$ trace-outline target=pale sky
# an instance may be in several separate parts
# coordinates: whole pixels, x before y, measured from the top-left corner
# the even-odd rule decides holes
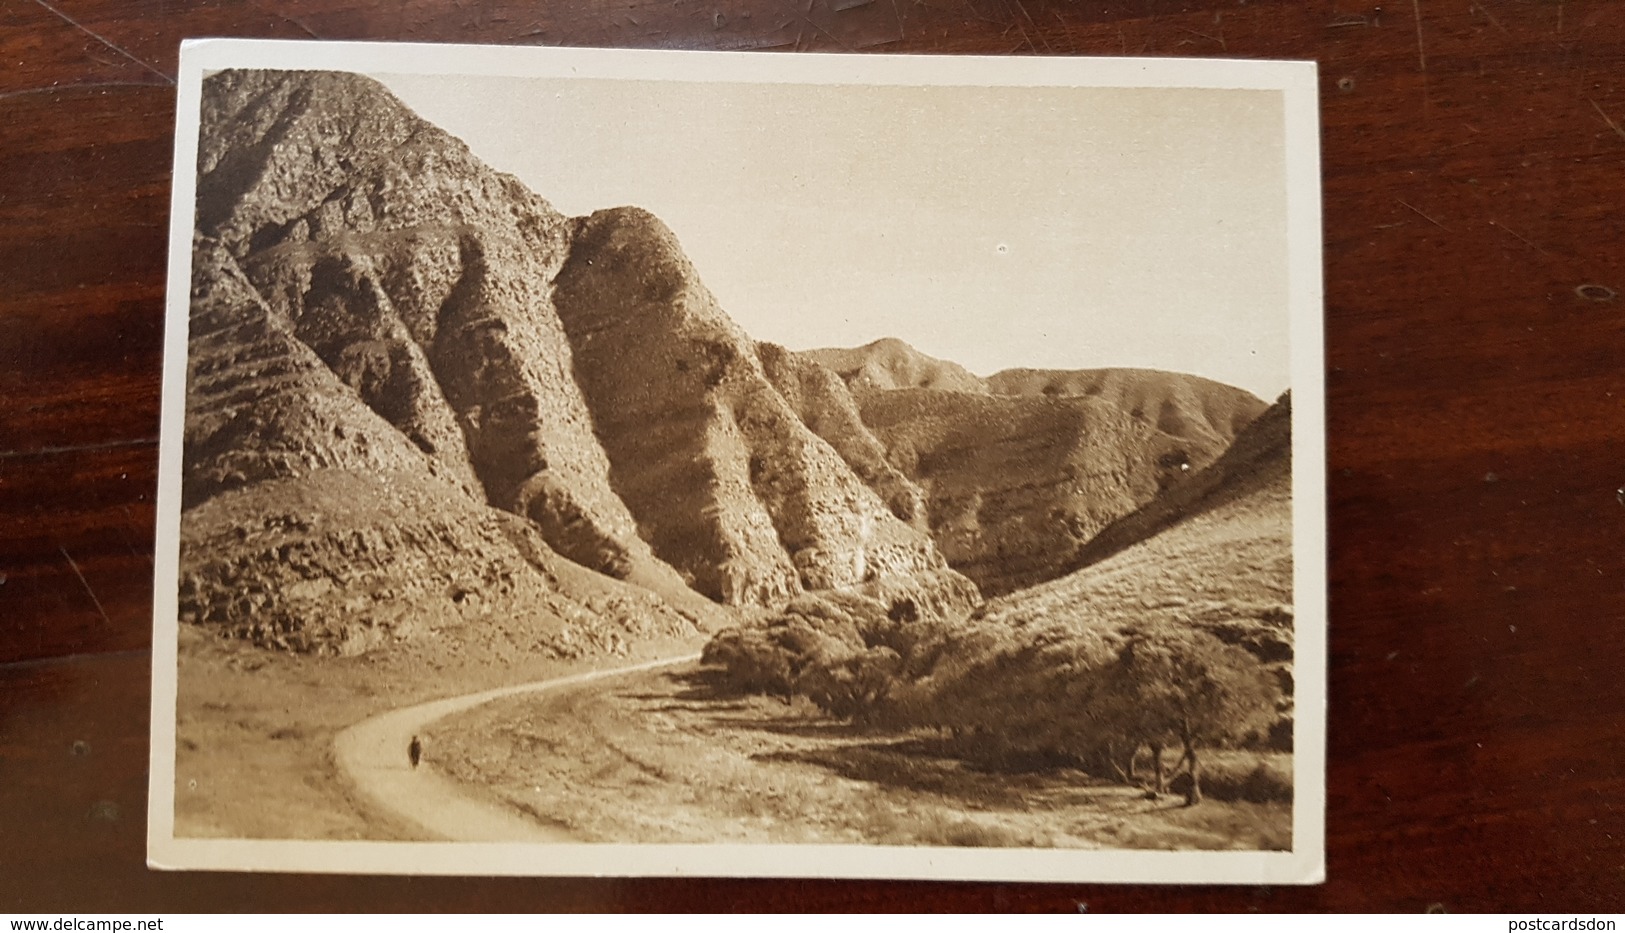
[[[1289,385],[1284,95],[1279,91],[980,87],[869,87],[378,75],[414,111],[460,138],[492,168],[514,174],[563,212],[578,215],[621,204],[645,207],[670,225],[723,309],[754,337],[798,348],[859,345],[889,335],[985,376],[1005,368],[1149,367],[1199,374],[1251,390],[1270,401]]]

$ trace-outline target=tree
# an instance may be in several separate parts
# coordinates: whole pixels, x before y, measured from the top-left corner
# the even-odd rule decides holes
[[[1193,806],[1202,800],[1200,749],[1267,731],[1274,715],[1279,687],[1254,656],[1197,630],[1130,630],[1119,652],[1113,675],[1114,712],[1127,717],[1125,728],[1152,749],[1158,789],[1166,787],[1160,754],[1165,746],[1177,744],[1184,751],[1180,763],[1188,766],[1191,781],[1186,793],[1186,806]]]

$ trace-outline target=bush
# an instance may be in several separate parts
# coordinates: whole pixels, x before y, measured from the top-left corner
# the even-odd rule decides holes
[[[1260,803],[1282,802],[1289,803],[1293,800],[1294,787],[1290,761],[1283,764],[1261,758],[1253,759],[1249,757],[1204,762],[1200,782],[1204,795],[1218,800]],[[1169,783],[1169,791],[1178,794],[1188,794],[1190,789],[1190,776],[1188,772],[1182,772]]]
[[[1181,752],[1180,763],[1190,765],[1181,785],[1192,804],[1207,790],[1226,800],[1290,800],[1291,773],[1248,760],[1247,770],[1237,774],[1232,763],[1213,764],[1210,749],[1283,741],[1277,723],[1280,692],[1276,672],[1266,669],[1253,654],[1202,631],[1181,628],[1115,629],[1062,624],[1017,628],[974,621],[957,627],[921,620],[917,610],[848,593],[827,593],[797,599],[766,625],[727,630],[715,637],[705,651],[704,662],[724,668],[724,682],[741,691],[805,696],[831,715],[896,726],[934,728],[950,732],[961,755],[996,766],[1082,764],[1103,777],[1126,779],[1140,748]]]
[[[806,696],[826,712],[842,718],[861,718],[871,713],[885,700],[897,678],[902,662],[901,656],[889,648],[878,647],[837,659],[806,665],[795,685],[796,692]]]
[[[763,625],[727,629],[713,638],[702,655],[702,663],[723,668],[723,683],[736,691],[807,697],[833,715],[848,718],[871,716],[884,702],[903,671],[905,655],[934,629],[906,607],[886,605],[873,599],[841,591],[801,596]]]
[[[715,635],[702,652],[702,663],[718,667],[724,672],[723,686],[740,693],[764,693],[788,696],[792,688],[791,657],[774,643],[766,630],[750,628],[732,628]]]

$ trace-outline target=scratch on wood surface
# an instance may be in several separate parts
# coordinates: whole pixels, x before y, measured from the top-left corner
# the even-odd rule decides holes
[[[158,436],[116,440],[98,443],[30,448],[22,448],[0,451],[0,460],[22,457],[55,455],[59,454],[112,449],[156,444],[159,440]]]
[[[108,625],[112,624],[99,600],[75,561],[71,557],[64,547],[59,546],[59,550],[91,599],[104,622]]]
[[[1200,38],[1205,39],[1218,44],[1223,51],[1227,51],[1227,45],[1222,35],[1216,36],[1205,33],[1186,27],[1180,27],[1183,31]]]
[[[1489,22],[1505,35],[1511,36],[1509,32],[1506,28],[1492,12],[1486,6],[1479,4],[1470,5],[1470,10],[1475,10],[1483,14]]]
[[[59,84],[0,92],[0,100],[44,93],[113,88],[136,87],[167,87],[171,85],[154,82],[128,81],[116,81],[112,82],[94,82]]]
[[[1536,251],[1544,255],[1550,255],[1547,251],[1537,245],[1533,242],[1510,228],[1491,219],[1488,223],[1504,231]]]
[[[164,79],[170,86],[175,84],[174,78],[126,50],[105,37],[84,26],[45,0],[33,0],[37,4],[81,32],[89,36],[122,56]]]
[[[1420,0],[1412,0],[1415,23],[1416,37],[1418,52],[1419,68],[1424,74],[1427,70],[1427,64],[1423,39],[1422,20],[1420,9]]]
[[[1611,118],[1608,115],[1594,99],[1586,98],[1607,125],[1623,140],[1625,140],[1625,129],[1623,129]]]
[[[144,558],[150,565],[155,561],[152,552],[143,552],[135,548],[134,544],[121,529],[120,533],[133,555]],[[144,537],[146,529],[142,527],[140,523],[136,521],[128,505],[123,505],[122,509],[126,518],[126,522],[129,527]]]
[[[804,18],[806,23],[819,32],[822,33],[838,45],[844,50],[848,52],[856,52],[853,48],[832,33],[809,18]]]
[[[1014,0],[1016,7],[1032,27],[1033,31],[1043,43],[1046,51],[1053,54],[1055,50],[1050,45],[1035,21],[1020,0]]]
[[[1394,198],[1398,203],[1410,210],[1439,228],[1449,230],[1444,225],[1437,220],[1413,205],[1399,198]]]
[[[1002,35],[1007,35],[1013,29],[1019,31],[1028,50],[1035,54],[1039,51],[1037,46],[1018,16],[1011,14],[1007,5],[1005,12],[1010,15],[1009,21]]]
[[[1020,49],[1024,47],[1034,54],[1038,52],[1037,46],[1033,42],[1025,27],[1021,25],[1020,20],[1013,18],[1002,35],[1008,34],[1011,29],[1015,29],[1019,31],[1022,37],[1022,43],[1014,47],[1012,51]]]
[[[322,39],[323,37],[316,32],[300,19],[291,15],[275,10],[270,10],[274,15],[283,20],[297,27],[313,39]]]

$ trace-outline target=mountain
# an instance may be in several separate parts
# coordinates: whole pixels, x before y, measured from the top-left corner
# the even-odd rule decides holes
[[[961,392],[984,393],[988,391],[984,381],[958,364],[932,357],[895,338],[884,338],[857,348],[831,348],[802,351],[804,357],[833,371],[855,390],[918,388]]]
[[[1097,563],[1177,525],[1238,502],[1290,506],[1291,405],[1289,392],[1247,425],[1217,460],[1171,491],[1109,525],[1076,552],[1071,563],[1081,568]]]
[[[1172,437],[1222,447],[1269,405],[1245,390],[1194,375],[1146,369],[1116,368],[1069,370],[1017,368],[1001,371],[983,379],[956,363],[932,357],[895,338],[886,338],[855,348],[830,348],[802,351],[799,356],[837,374],[853,392],[899,389],[930,389],[983,395],[1094,398],[1108,403]]]
[[[826,367],[775,344],[759,343],[756,350],[767,378],[808,428],[828,443],[870,488],[880,495],[895,516],[917,528],[926,529],[926,507],[924,491],[888,461],[886,448],[863,421],[856,400],[840,377]]]
[[[890,461],[926,491],[929,527],[949,561],[991,595],[1008,592],[1054,577],[1069,554],[1113,520],[1156,496],[1191,458],[1191,448],[1108,405],[1091,399],[1001,397],[923,389],[901,389],[860,394],[857,399],[865,422],[887,445]],[[1199,447],[1197,457],[1211,452]]]
[[[1272,451],[1265,403],[1238,389],[1192,376],[1143,370],[1010,370],[985,378],[891,338],[856,348],[795,352],[750,338],[716,301],[670,229],[647,210],[622,206],[568,218],[523,184],[482,164],[462,142],[420,119],[376,82],[354,74],[226,70],[204,81],[189,345],[181,556],[183,617],[294,650],[357,651],[443,629],[477,639],[484,625],[545,650],[596,650],[654,632],[679,633],[703,624],[717,605],[779,607],[806,590],[849,589],[943,616],[1129,552],[1241,487],[1253,460]]]
[[[1039,632],[1057,620],[1084,628],[1121,628],[1132,624],[1198,628],[1252,652],[1275,671],[1290,699],[1294,642],[1290,395],[1285,395],[1244,429],[1223,456],[1167,495],[1114,522],[1070,559],[1075,572],[990,602],[979,611],[985,624],[1012,630]],[[1288,705],[1272,738],[1278,743],[1290,742],[1290,709]]]
[[[948,601],[964,605],[975,598],[973,589],[948,568],[928,536],[900,519],[833,448],[809,428],[768,377],[759,348],[718,306],[668,228],[645,210],[617,207],[577,221],[570,255],[555,281],[554,303],[575,351],[576,376],[595,415],[597,432],[613,464],[613,480],[657,553],[683,571],[702,594],[728,602],[776,605],[806,589],[848,588],[884,578],[929,579],[947,590]]]
[[[476,644],[487,657],[511,658],[516,651],[561,656],[623,652],[629,642],[695,633],[697,616],[651,594],[609,579],[582,586],[530,522],[485,504],[467,462],[447,461],[442,448],[430,453],[371,408],[296,335],[294,326],[269,307],[218,243],[200,239],[194,256],[178,604],[181,622],[207,625],[262,645],[301,652],[356,654],[408,641],[434,642],[445,652]]]
[[[775,606],[804,590],[843,586],[914,599],[922,608],[956,612],[979,598],[973,585],[950,568],[918,520],[922,497],[850,423],[848,411],[792,360],[748,338],[715,303],[669,230],[649,213],[628,207],[568,218],[519,182],[482,164],[461,141],[421,120],[371,78],[327,72],[224,71],[204,81],[189,346],[182,532],[182,616],[295,650],[358,651],[448,620],[532,620],[541,641],[600,622],[619,631],[692,629],[712,602]]]
[[[1229,444],[1239,431],[1265,411],[1269,404],[1244,390],[1197,376],[1146,369],[1096,369],[1072,370],[1013,369],[994,374],[986,379],[987,391],[997,395],[1095,398],[1110,403],[1135,418],[1152,424],[1161,432],[1175,438],[1222,447]]]
[[[924,495],[928,528],[950,563],[990,594],[1001,595],[1066,573],[1077,550],[1116,520],[1174,488],[1218,457],[1241,429],[1268,406],[1247,392],[1199,377],[1147,370],[1009,370],[983,380],[951,362],[935,359],[898,340],[883,340],[854,349],[824,349],[799,353],[804,363],[840,375],[868,433],[885,449],[887,462]]]
[[[651,559],[633,520],[610,486],[607,460],[592,433],[591,416],[571,375],[569,346],[549,306],[548,286],[567,250],[568,220],[517,182],[483,167],[460,141],[422,121],[369,78],[320,72],[223,72],[207,82],[199,161],[198,233],[229,252],[275,316],[373,411],[448,472],[476,477],[489,504],[531,518],[561,555],[619,577]]]

